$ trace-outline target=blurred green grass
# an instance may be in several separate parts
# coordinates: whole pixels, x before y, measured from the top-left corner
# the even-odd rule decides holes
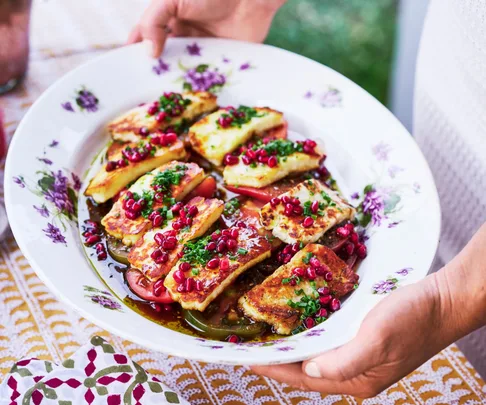
[[[266,43],[280,47],[316,60],[338,71],[357,83],[371,93],[385,105],[387,101],[389,80],[392,62],[396,16],[396,0],[289,0],[277,13]]]

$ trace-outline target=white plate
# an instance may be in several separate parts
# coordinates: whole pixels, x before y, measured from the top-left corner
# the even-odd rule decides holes
[[[435,253],[440,232],[440,207],[437,193],[429,168],[411,136],[383,106],[359,87],[338,73],[311,60],[273,47],[218,39],[171,39],[160,63],[150,59],[141,44],[112,51],[72,71],[49,88],[35,103],[20,124],[10,147],[5,172],[6,205],[11,226],[19,246],[39,276],[58,297],[78,311],[82,316],[113,333],[152,349],[196,360],[235,364],[270,364],[300,361],[345,343],[355,335],[364,316],[390,291],[402,285],[418,281],[426,275]],[[376,197],[375,222],[368,229],[368,257],[359,268],[360,286],[344,303],[342,309],[322,324],[304,333],[267,343],[248,343],[236,344],[200,339],[169,330],[139,315],[123,303],[123,288],[108,279],[103,281],[86,260],[75,215],[68,215],[79,188],[78,177],[82,180],[97,153],[108,142],[108,136],[103,130],[104,124],[119,113],[142,102],[155,99],[164,91],[180,91],[189,74],[186,70],[207,63],[209,71],[224,75],[225,83],[219,90],[219,104],[268,105],[286,112],[291,131],[322,140],[327,146],[329,166],[347,196],[360,192],[370,183],[376,191],[367,198]],[[99,100],[90,107],[89,97],[84,97],[80,106],[75,102],[76,94],[83,86]],[[387,212],[380,208],[383,202]]]

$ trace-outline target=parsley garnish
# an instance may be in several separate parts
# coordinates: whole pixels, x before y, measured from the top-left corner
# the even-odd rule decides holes
[[[155,192],[151,191],[144,190],[142,194],[142,195],[135,193],[133,193],[133,199],[138,200],[142,199],[145,201],[145,205],[141,212],[141,214],[144,218],[148,218],[148,217],[152,211],[152,209],[154,201],[154,196]]]
[[[310,260],[313,256],[314,255],[310,252],[309,251],[303,259],[303,261],[305,264],[309,264]]]
[[[233,198],[226,202],[226,203],[224,207],[224,215],[226,216],[230,216],[235,214],[239,208],[240,206],[240,201],[237,199],[239,198]]]
[[[180,182],[185,173],[188,167],[184,165],[178,165],[173,169],[168,169],[161,172],[156,173],[151,183],[152,187],[157,187],[160,192],[166,192],[170,191],[171,186],[180,184]]]
[[[193,240],[185,243],[183,252],[184,254],[180,261],[188,262],[192,264],[199,264],[205,266],[212,257],[214,253],[204,248],[212,240],[210,235],[204,237]]]
[[[321,194],[322,198],[323,198],[326,205],[327,206],[332,207],[336,206],[336,204],[328,194],[324,191],[322,191]]]
[[[237,253],[241,255],[246,255],[248,252],[249,251],[243,248],[238,248]]]
[[[262,117],[267,113],[259,113],[253,108],[245,106],[241,106],[236,109],[227,110],[229,111],[221,115],[222,118],[231,118],[231,122],[230,126],[235,127],[241,128],[241,126],[247,123],[256,117]],[[218,128],[222,128],[221,127],[218,121],[216,121]]]

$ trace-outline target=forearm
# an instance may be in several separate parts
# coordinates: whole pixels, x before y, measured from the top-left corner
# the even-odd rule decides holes
[[[444,340],[447,345],[479,328],[486,325],[486,223],[476,234],[459,255],[438,272],[428,278],[429,288],[435,290],[438,304],[439,317]]]

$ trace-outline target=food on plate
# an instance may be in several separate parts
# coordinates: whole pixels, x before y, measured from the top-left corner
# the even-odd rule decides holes
[[[318,168],[324,156],[324,152],[319,148],[316,142],[312,140],[298,141],[294,141],[283,139],[275,139],[263,138],[250,143],[239,148],[236,153],[226,155],[224,161],[225,167],[223,175],[226,184],[232,186],[246,186],[260,188],[267,186],[290,175],[310,171]]]
[[[339,299],[346,294],[353,290],[358,280],[358,276],[330,249],[324,246],[316,244],[309,244],[297,253],[290,262],[280,267],[262,283],[253,288],[240,298],[239,304],[246,315],[257,321],[264,322],[272,326],[276,333],[287,335],[299,328],[310,328],[328,318],[330,311],[339,310],[341,303]]]
[[[178,255],[183,249],[184,243],[203,235],[213,223],[218,220],[224,208],[224,202],[217,199],[206,199],[202,197],[194,197],[185,204],[181,202],[174,204],[170,209],[172,219],[161,229],[153,229],[142,236],[131,250],[128,256],[128,261],[132,267],[140,270],[149,280],[156,280],[168,273],[179,259]]]
[[[225,155],[231,153],[241,145],[247,142],[255,135],[262,135],[267,131],[285,124],[282,112],[266,108],[240,106],[236,109],[232,107],[222,108],[213,113],[206,116],[190,127],[188,136],[192,149],[213,164],[217,166],[222,165]]]
[[[225,290],[240,274],[267,258],[271,256],[271,243],[264,237],[260,235],[255,227],[241,222],[246,226],[238,225],[221,230],[217,230],[197,240],[186,243],[182,251],[182,257],[166,278],[164,284],[175,301],[179,302],[184,309],[195,309],[203,312],[211,302]]]
[[[288,126],[283,114],[270,108],[230,107],[202,116],[217,109],[216,98],[208,93],[167,93],[157,102],[131,111],[109,125],[114,139],[108,149],[100,170],[94,175],[85,192],[88,214],[81,231],[86,248],[111,277],[117,277],[126,287],[126,302],[138,311],[167,327],[199,336],[236,343],[254,340],[264,341],[310,329],[340,309],[341,299],[357,287],[359,278],[355,271],[367,254],[364,232],[355,219],[356,210],[341,196],[337,185],[326,168],[324,148],[311,139],[287,140]],[[165,113],[159,123],[153,115]],[[189,129],[185,122],[196,121]]]
[[[334,191],[317,180],[306,180],[285,193],[273,199],[261,209],[261,223],[266,229],[271,230],[274,236],[287,243],[300,242],[304,244],[315,242],[325,234],[330,228],[346,219],[354,219],[355,209]]]
[[[153,134],[145,140],[136,143],[122,144],[115,142],[110,148],[107,153],[107,162],[101,168],[97,174],[91,180],[84,194],[92,197],[95,202],[102,203],[112,198],[128,184],[137,179],[144,174],[168,162],[175,160],[183,160],[187,157],[187,153],[182,142],[177,137],[175,133],[160,134]]]
[[[139,179],[126,191],[122,192],[107,215],[102,220],[102,224],[108,234],[118,239],[122,239],[123,243],[127,245],[132,245],[147,231],[153,227],[160,227],[170,214],[168,207],[183,199],[189,192],[204,180],[204,170],[195,164],[173,161],[146,174]]]
[[[180,126],[193,121],[198,117],[217,108],[217,97],[208,92],[190,92],[182,93],[166,92],[157,100],[151,103],[141,105],[121,115],[108,124],[108,130],[114,140],[125,142],[137,142],[146,137],[157,130],[164,130],[171,127],[176,129]]]

